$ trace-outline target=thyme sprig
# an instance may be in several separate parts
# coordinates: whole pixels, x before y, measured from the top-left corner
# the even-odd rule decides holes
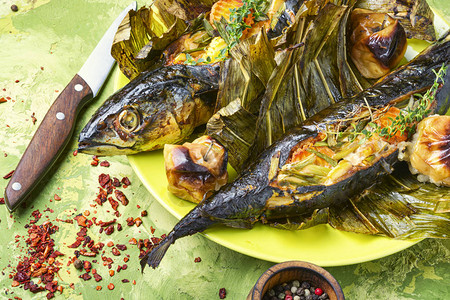
[[[414,96],[420,99],[414,107],[407,107],[406,109],[400,110],[399,114],[394,119],[389,117],[390,123],[388,126],[382,128],[378,126],[376,130],[377,134],[388,139],[394,137],[399,131],[402,136],[406,130],[409,138],[416,132],[417,123],[427,117],[431,111],[430,108],[435,98],[436,93],[440,85],[445,83],[443,77],[445,76],[448,66],[442,65],[438,72],[434,71],[436,78],[432,86],[424,95],[416,94]]]
[[[240,39],[247,28],[252,28],[245,21],[251,14],[255,22],[263,21],[268,19],[266,13],[268,9],[269,5],[269,0],[243,0],[243,5],[237,8],[230,9],[231,14],[228,23],[225,28],[227,36],[228,44],[225,48],[221,50],[220,57],[224,57],[228,51],[238,44]]]

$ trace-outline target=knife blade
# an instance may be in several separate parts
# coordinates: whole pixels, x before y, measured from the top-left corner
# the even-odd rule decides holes
[[[20,203],[28,197],[32,191],[53,165],[71,138],[75,125],[76,118],[83,105],[96,96],[105,81],[113,66],[115,61],[110,53],[111,48],[115,34],[120,24],[130,10],[136,10],[138,4],[134,2],[124,9],[110,26],[81,68],[56,99],[49,109],[35,133],[18,164],[5,190],[5,202],[10,212],[14,211]]]

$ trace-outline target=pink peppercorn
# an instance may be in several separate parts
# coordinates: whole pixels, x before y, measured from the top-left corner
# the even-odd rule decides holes
[[[323,290],[320,288],[316,288],[314,293],[319,296],[321,296],[323,294]]]
[[[286,295],[285,298],[285,300],[293,300],[292,295]]]

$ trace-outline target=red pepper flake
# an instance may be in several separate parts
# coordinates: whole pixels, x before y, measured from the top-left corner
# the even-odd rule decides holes
[[[132,282],[133,285],[136,285],[136,281],[134,279]]]
[[[5,199],[4,198],[0,198],[0,204],[5,204]]]
[[[54,199],[55,201],[59,201],[62,199],[56,194],[54,194]]]
[[[123,184],[128,186],[132,184],[131,183],[128,177],[123,177],[121,181]]]
[[[219,293],[219,298],[221,299],[225,299],[226,297],[226,289],[224,288],[220,288]]]
[[[81,215],[80,215],[78,216],[77,216],[74,218],[77,222],[79,226],[85,227],[87,226],[86,222],[87,218],[85,216]]]
[[[194,260],[195,263],[197,263],[201,262],[201,258],[200,257],[196,257]]]
[[[93,273],[94,278],[96,282],[98,282],[102,280],[102,276],[97,273]]]
[[[108,247],[110,247],[114,246],[114,243],[111,241],[110,240],[107,244]]]
[[[109,162],[105,160],[105,161],[100,162],[100,166],[105,167],[109,167],[110,165],[110,163]]]
[[[4,176],[3,175],[3,179],[7,179],[11,178],[14,172],[14,170],[10,171],[9,173]]]
[[[122,230],[122,226],[119,222],[119,224],[117,224],[117,230],[120,231]]]
[[[129,226],[133,226],[135,222],[133,218],[131,217],[130,217],[126,219],[128,227]]]
[[[112,208],[116,211],[117,211],[119,203],[111,197],[108,197],[108,200],[111,205]]]
[[[135,238],[131,238],[129,241],[129,244],[136,245],[137,245],[137,240]]]
[[[115,256],[119,256],[120,255],[120,251],[115,247],[113,247],[112,250],[112,254]]]
[[[152,234],[154,234],[155,230],[156,229],[151,226],[150,229]]]
[[[115,286],[113,285],[115,284],[109,283],[108,285],[108,289],[111,290],[113,290]]]
[[[148,215],[148,212],[145,210],[141,212],[141,217],[144,217]]]
[[[119,250],[123,251],[127,250],[127,246],[123,244],[117,244],[116,246]]]
[[[139,217],[135,219],[134,220],[136,227],[139,227],[142,223],[142,221]]]
[[[113,186],[117,187],[121,187],[121,183],[118,178],[114,177],[113,180],[112,185],[113,183]]]
[[[107,185],[110,181],[111,180],[109,175],[105,174],[101,173],[103,174],[100,174],[98,179],[99,183],[102,188],[106,188]]]
[[[0,103],[3,103],[8,101],[6,99],[2,97],[1,99],[0,97]]]
[[[91,163],[91,166],[97,166],[98,165],[98,161],[93,160]]]
[[[31,116],[32,121],[33,125],[35,124],[37,120],[35,116],[35,115],[34,111]]]
[[[77,156],[78,152],[78,150],[74,150],[73,152],[73,156]]]
[[[122,279],[123,284],[124,283],[126,283],[131,282],[127,279]]]
[[[89,273],[85,273],[79,276],[79,278],[81,278],[86,281],[91,279],[92,278],[91,275],[87,274]]]
[[[129,202],[127,198],[124,194],[124,193],[118,190],[116,190],[114,191],[116,198],[123,204],[121,205],[127,206]]]
[[[19,80],[15,80],[15,83],[19,83],[20,81]]]
[[[105,233],[107,235],[111,235],[114,231],[114,227],[115,226],[111,225],[107,227],[106,226]]]
[[[114,276],[115,273],[114,270],[109,270],[109,273],[110,277]]]

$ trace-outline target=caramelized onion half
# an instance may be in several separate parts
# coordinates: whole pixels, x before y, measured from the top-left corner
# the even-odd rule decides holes
[[[369,78],[378,78],[386,74],[400,62],[403,57],[406,50],[407,44],[405,31],[398,21],[383,13],[375,13],[369,10],[361,9],[354,9],[351,15],[351,32],[349,44],[350,48],[350,56],[353,62],[364,77]]]

